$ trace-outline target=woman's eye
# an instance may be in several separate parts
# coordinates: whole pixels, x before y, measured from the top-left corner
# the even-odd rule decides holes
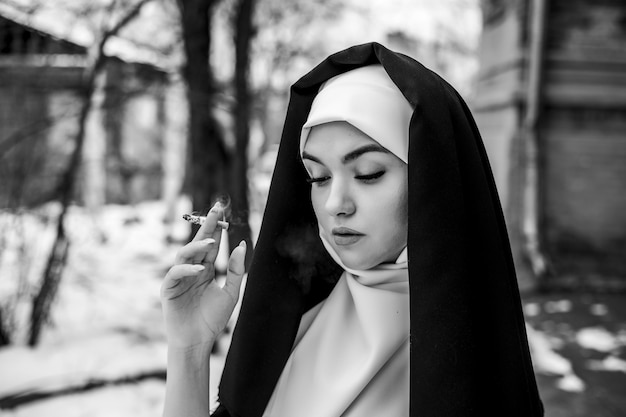
[[[374,182],[385,174],[385,171],[379,171],[371,174],[359,175],[355,176],[356,179],[362,182],[369,183]]]
[[[325,176],[323,177],[313,177],[307,178],[307,182],[310,184],[321,185],[325,184],[330,178],[329,176]]]

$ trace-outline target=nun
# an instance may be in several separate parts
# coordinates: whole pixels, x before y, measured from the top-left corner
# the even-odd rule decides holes
[[[374,43],[355,46],[330,56],[292,86],[289,106],[260,233],[219,388],[216,417],[477,417],[482,416],[535,417],[544,415],[530,358],[518,288],[506,228],[488,159],[472,115],[454,87],[413,59]],[[245,241],[231,253],[225,285],[217,285],[213,263],[219,246],[223,208],[216,203],[193,241],[181,248],[162,285],[161,294],[168,344],[168,368],[164,416],[209,416],[209,356],[218,334],[224,329],[238,299],[244,270]]]

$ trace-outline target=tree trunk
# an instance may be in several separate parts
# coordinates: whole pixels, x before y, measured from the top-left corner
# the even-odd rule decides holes
[[[209,63],[211,18],[216,0],[179,0],[182,22],[184,46],[186,57],[183,75],[186,82],[189,106],[188,155],[188,164],[185,174],[184,191],[190,194],[194,210],[207,211],[215,200],[225,192],[225,175],[228,164],[228,157],[219,124],[212,112],[215,92],[213,77]],[[198,227],[192,227],[193,234]]]
[[[80,169],[86,132],[87,119],[92,107],[92,97],[95,90],[98,76],[104,68],[107,58],[104,52],[105,45],[109,38],[117,34],[121,29],[138,15],[142,7],[151,0],[139,0],[117,23],[102,35],[98,43],[90,50],[89,61],[85,69],[84,75],[85,81],[81,93],[82,105],[78,121],[79,127],[75,140],[75,147],[72,153],[66,170],[59,185],[58,194],[62,209],[57,221],[57,235],[48,259],[40,290],[34,299],[31,314],[30,331],[28,343],[32,347],[38,343],[43,326],[48,319],[52,303],[56,295],[69,252],[70,243],[66,234],[64,223],[66,215],[74,194],[76,179]]]
[[[11,344],[11,335],[7,325],[7,323],[5,323],[4,314],[2,307],[0,305],[0,347]]]
[[[28,344],[35,347],[38,343],[41,331],[48,318],[52,304],[57,292],[68,255],[70,243],[66,235],[64,223],[66,215],[74,194],[75,184],[81,163],[87,121],[92,105],[92,95],[95,89],[97,71],[104,65],[104,56],[95,59],[94,63],[85,69],[86,82],[83,88],[81,96],[83,101],[79,119],[79,127],[75,142],[75,146],[68,165],[58,189],[58,193],[62,209],[57,221],[57,234],[46,265],[41,287],[34,299],[31,314],[29,339]]]
[[[69,251],[69,243],[63,225],[64,215],[59,218],[57,237],[54,243],[46,268],[42,285],[37,295],[34,299],[31,314],[30,331],[28,344],[35,347],[38,344],[42,329],[48,319],[52,303],[56,296],[68,255]]]
[[[249,248],[252,248],[249,221],[248,180],[247,176],[248,164],[247,154],[250,131],[251,99],[249,84],[250,50],[251,41],[254,36],[253,16],[255,0],[238,0],[235,12],[235,20],[234,29],[236,61],[235,66],[235,102],[234,120],[236,143],[235,153],[232,163],[230,177],[230,188],[232,200],[232,212],[236,220],[237,226],[229,230],[229,240],[231,251],[242,240],[246,240]],[[247,254],[246,265],[248,265],[253,251],[249,250]]]

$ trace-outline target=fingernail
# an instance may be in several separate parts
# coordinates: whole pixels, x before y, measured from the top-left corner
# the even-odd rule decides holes
[[[192,265],[192,270],[195,272],[199,272],[204,270],[205,268],[205,266],[201,265]]]
[[[215,239],[211,238],[207,238],[199,241],[202,245],[207,245],[212,244],[216,242]]]
[[[245,249],[247,248],[247,244],[245,240],[242,240],[238,246],[243,248]]]
[[[213,212],[217,212],[219,207],[221,207],[221,204],[218,200],[211,209],[210,211]]]

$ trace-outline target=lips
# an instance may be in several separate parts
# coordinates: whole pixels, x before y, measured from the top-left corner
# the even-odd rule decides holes
[[[334,241],[336,245],[341,246],[345,246],[357,243],[360,239],[364,237],[365,235],[352,229],[344,227],[338,227],[332,229],[331,233]]]

